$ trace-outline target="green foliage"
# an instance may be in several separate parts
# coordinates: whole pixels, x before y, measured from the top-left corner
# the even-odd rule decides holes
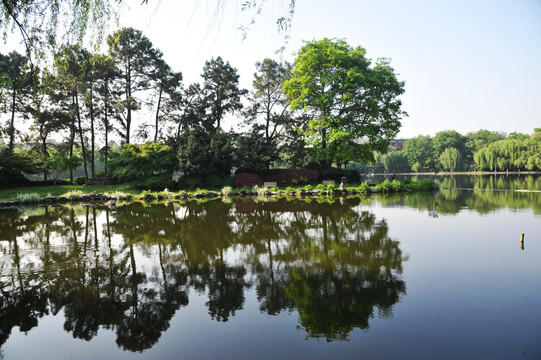
[[[106,175],[104,171],[97,171],[94,176],[94,179],[106,178]]]
[[[7,148],[0,151],[0,187],[14,186],[25,185],[29,183],[29,180],[22,174],[23,172],[30,173],[36,173],[38,169],[37,168],[30,159],[15,153],[10,153]]]
[[[200,125],[210,132],[216,132],[221,130],[221,122],[225,115],[242,109],[241,97],[245,95],[248,91],[238,88],[239,76],[236,68],[232,67],[229,62],[224,62],[221,57],[217,57],[205,62],[202,75],[203,81],[203,97],[206,102],[206,108],[210,112],[200,119]]]
[[[65,197],[69,199],[67,200],[74,201],[81,199],[82,193],[83,195],[82,191],[78,190],[73,190],[64,194]],[[84,177],[83,178],[84,180]]]
[[[389,149],[389,150],[386,154],[376,153],[374,157],[376,162],[382,164],[387,172],[407,172],[411,170],[411,166],[409,164],[404,152],[402,151],[397,151],[393,149]]]
[[[415,191],[431,191],[436,190],[439,188],[439,184],[435,181],[428,179],[423,179],[423,180],[412,182],[411,181],[406,183],[404,180],[403,185],[405,189],[409,189]]]
[[[74,179],[75,184],[80,185],[84,185],[86,182],[86,178],[83,176],[79,176]]]
[[[444,170],[453,171],[455,171],[459,165],[460,162],[462,157],[457,149],[453,147],[449,147],[444,150],[441,154],[439,158],[441,165]]]
[[[391,193],[404,191],[404,187],[402,183],[396,179],[391,181],[387,180],[386,180],[382,183],[376,184],[376,188],[377,192],[382,193]]]
[[[407,115],[401,109],[401,101],[399,97],[404,91],[404,83],[398,81],[388,59],[379,59],[373,67],[366,55],[366,50],[361,47],[352,48],[343,40],[325,39],[318,41],[307,42],[300,50],[296,59],[291,78],[285,82],[283,88],[286,93],[292,109],[302,109],[313,116],[303,133],[308,142],[316,152],[317,160],[328,166],[334,162],[344,162],[356,160],[371,160],[373,150],[385,151],[388,145],[388,140],[394,137],[398,131],[401,117]],[[365,137],[369,139],[359,144],[356,140]]]
[[[111,177],[126,182],[132,182],[141,188],[148,188],[156,190],[161,190],[170,185],[172,178],[172,174],[177,164],[177,160],[170,146],[160,142],[149,142],[141,145],[127,144],[122,147],[119,152],[111,154],[109,162],[109,166]]]
[[[328,185],[327,185],[326,189],[329,195],[333,195],[338,189],[339,191],[339,186],[330,184]]]
[[[206,175],[215,174],[223,176],[230,176],[233,161],[233,151],[230,136],[220,130],[213,133],[209,133],[199,126],[183,135],[179,152],[180,169],[187,175]]]
[[[275,143],[265,137],[262,133],[262,127],[256,127],[250,133],[240,135],[237,139],[234,153],[235,165],[241,168],[248,168],[253,170],[249,172],[257,173],[268,169],[271,163],[278,159],[278,150]]]
[[[71,156],[66,156],[60,153],[56,153],[48,158],[45,163],[46,168],[53,171],[55,184],[58,177],[59,173],[67,171],[73,171],[83,163],[83,159],[75,155]],[[86,179],[83,175],[82,183],[79,182],[81,181],[80,177],[76,178],[75,181],[78,185],[84,184]]]
[[[420,171],[436,171],[437,167],[437,163],[433,146],[432,138],[429,136],[421,136],[406,140],[403,152],[411,166],[413,171],[419,172]]]
[[[366,194],[370,192],[371,191],[371,187],[365,182],[363,181],[361,184],[354,188],[354,190],[358,191],[360,193]]]
[[[232,180],[231,176],[224,176],[216,174],[204,175],[200,175],[195,174],[191,175],[185,175],[180,178],[178,182],[178,187],[181,189],[195,189],[199,188],[220,189],[224,187],[228,187],[232,186]]]
[[[221,190],[222,195],[225,196],[229,196],[232,192],[233,188],[230,186],[224,186]]]
[[[32,204],[39,203],[41,200],[41,196],[40,196],[36,193],[24,193],[20,194],[17,194],[17,195],[14,200],[18,201],[22,204]]]

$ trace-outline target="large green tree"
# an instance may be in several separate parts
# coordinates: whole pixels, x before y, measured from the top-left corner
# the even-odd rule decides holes
[[[12,52],[6,55],[0,54],[0,111],[9,114],[9,119],[5,128],[5,132],[8,138],[8,149],[10,153],[14,151],[16,130],[15,123],[16,115],[19,114],[21,118],[24,117],[25,109],[29,100],[29,94],[33,89],[36,80],[37,70],[29,66],[26,57],[16,52]]]
[[[121,126],[119,133],[125,143],[130,143],[130,139],[131,127],[133,119],[133,112],[141,108],[142,98],[141,100],[140,95],[151,88],[157,69],[158,64],[162,64],[162,52],[154,48],[151,42],[141,31],[131,28],[123,28],[108,37],[107,40],[109,47],[109,54],[114,61],[118,75],[115,79],[117,87],[122,90],[122,97],[118,99],[116,106],[119,111],[118,119]]]
[[[202,125],[210,132],[215,132],[221,128],[221,123],[225,115],[242,109],[243,106],[241,100],[242,96],[246,95],[247,91],[239,88],[239,76],[236,68],[232,67],[229,62],[224,62],[221,57],[217,57],[205,62],[202,75],[203,81],[203,89],[205,98],[208,103],[208,113],[203,121]]]
[[[323,165],[330,165],[334,162],[345,162],[355,160],[371,160],[374,150],[385,152],[391,139],[398,133],[401,118],[407,115],[401,108],[402,103],[399,97],[404,91],[404,82],[399,81],[388,59],[379,58],[374,65],[366,56],[366,50],[359,46],[354,48],[347,44],[345,40],[329,39],[307,42],[300,50],[295,61],[292,77],[286,81],[283,88],[287,96],[292,109],[301,109],[313,115],[304,134],[311,146],[316,149],[317,158]]]
[[[412,168],[413,171],[422,171],[424,170],[435,171],[437,167],[438,162],[434,152],[433,142],[431,137],[421,135],[407,140],[404,146],[403,152]]]

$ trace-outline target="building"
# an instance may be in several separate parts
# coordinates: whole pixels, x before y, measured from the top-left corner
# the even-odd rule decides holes
[[[407,139],[392,139],[394,140],[390,140],[389,146],[393,148],[398,151],[400,151],[404,149],[404,146]]]

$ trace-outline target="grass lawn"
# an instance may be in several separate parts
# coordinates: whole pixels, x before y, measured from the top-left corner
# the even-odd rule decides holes
[[[142,191],[133,187],[132,185],[59,185],[55,186],[42,186],[30,187],[8,188],[0,189],[0,201],[9,201],[14,199],[19,194],[36,193],[41,197],[45,197],[49,195],[54,196],[60,196],[74,190],[79,190],[86,194],[95,193],[113,193],[119,191],[128,194],[140,194]]]

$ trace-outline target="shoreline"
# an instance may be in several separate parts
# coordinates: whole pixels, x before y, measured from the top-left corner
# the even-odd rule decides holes
[[[442,176],[465,175],[470,175],[472,176],[483,175],[536,175],[541,174],[541,171],[496,171],[498,172],[490,171],[485,171],[453,172],[445,172],[442,171],[438,172],[406,172],[398,173],[400,172],[392,173],[388,172],[380,173],[372,173],[372,176],[428,176]]]

